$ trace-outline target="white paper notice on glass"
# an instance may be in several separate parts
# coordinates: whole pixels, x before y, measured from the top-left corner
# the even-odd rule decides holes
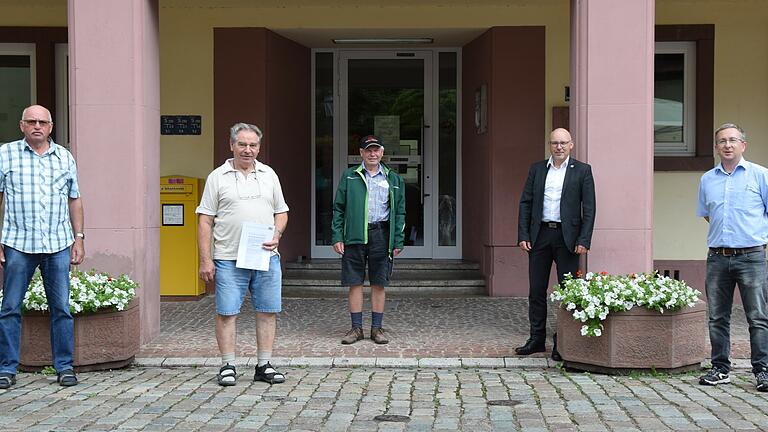
[[[265,225],[249,222],[244,222],[242,226],[237,258],[236,267],[253,270],[268,271],[271,254],[271,251],[267,250],[262,247],[262,243],[272,240],[274,236],[275,226]]]

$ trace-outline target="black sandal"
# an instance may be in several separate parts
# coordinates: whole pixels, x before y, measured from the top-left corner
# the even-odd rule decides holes
[[[66,386],[64,387],[74,386],[78,384],[78,380],[73,370],[72,369],[68,369],[58,373],[57,380],[60,386]]]
[[[7,389],[14,385],[15,385],[16,381],[15,375],[8,373],[0,373],[0,389]]]
[[[220,386],[233,386],[236,384],[237,376],[235,366],[227,364],[220,368],[219,372],[217,375],[217,381]]]
[[[285,382],[285,376],[279,372],[268,362],[263,367],[256,366],[255,371],[254,377],[254,381],[262,381],[271,384],[281,383]]]

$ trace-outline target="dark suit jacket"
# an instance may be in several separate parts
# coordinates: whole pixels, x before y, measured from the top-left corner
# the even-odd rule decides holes
[[[560,206],[560,213],[565,244],[572,252],[578,244],[590,249],[595,217],[595,198],[594,181],[590,166],[571,157],[569,163],[564,180]],[[519,207],[518,234],[518,243],[522,241],[529,241],[534,245],[537,237],[542,219],[545,182],[548,171],[547,165],[548,159],[533,164],[530,168],[524,190],[521,197]]]

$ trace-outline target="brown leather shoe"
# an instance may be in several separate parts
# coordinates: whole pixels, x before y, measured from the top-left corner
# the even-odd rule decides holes
[[[384,334],[384,330],[382,328],[378,328],[372,327],[371,330],[371,334],[370,338],[377,344],[385,344],[389,343],[389,339],[386,338]]]
[[[364,339],[364,334],[362,328],[353,327],[349,330],[341,340],[341,344],[352,344],[360,340]]]

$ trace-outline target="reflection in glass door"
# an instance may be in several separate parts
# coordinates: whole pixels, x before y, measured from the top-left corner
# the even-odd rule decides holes
[[[2,43],[0,47],[0,144],[20,139],[19,120],[23,109],[32,104],[36,99],[35,88],[35,44],[8,44]]]
[[[432,52],[354,52],[341,53],[341,135],[343,148],[341,170],[361,163],[358,141],[361,137],[372,133],[380,137],[384,143],[385,153],[384,162],[404,178],[406,202],[405,247],[404,257],[432,257],[432,218],[424,215],[432,215],[431,182],[431,135],[430,131],[432,115],[431,81]]]
[[[341,173],[347,168],[361,163],[358,142],[360,137],[372,133],[379,135],[385,143],[385,163],[400,174],[406,182],[406,201],[405,258],[461,258],[461,216],[459,141],[460,132],[458,119],[460,62],[458,50],[376,50],[378,51],[340,50],[316,51],[313,56],[314,111],[313,120],[313,183],[312,258],[338,257],[331,249],[331,222],[333,198]]]

